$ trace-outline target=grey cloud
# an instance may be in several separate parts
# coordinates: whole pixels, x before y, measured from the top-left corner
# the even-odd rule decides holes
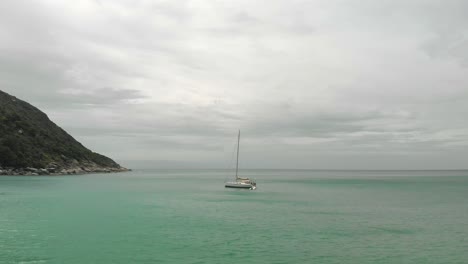
[[[64,97],[69,98],[68,103],[82,104],[91,105],[113,105],[118,103],[127,102],[137,99],[142,99],[146,98],[140,91],[132,89],[126,89],[104,88],[98,88],[91,91],[83,93],[79,90],[74,90],[74,89],[62,91]]]
[[[458,156],[466,155],[468,82],[466,67],[468,59],[467,30],[467,2],[462,0],[368,1],[282,1],[158,1],[84,1],[75,2],[32,1],[3,1],[0,5],[0,89],[37,105],[87,146],[121,160],[152,159],[183,163],[218,164],[223,155],[216,155],[232,145],[238,128],[242,129],[245,155],[250,167],[273,167],[281,163],[285,167],[365,168],[372,159],[382,168],[412,167],[408,161],[414,161],[414,169],[426,161],[440,168],[464,165]]]
[[[427,42],[423,47],[426,52],[431,56],[435,58],[447,58],[445,57],[453,58],[465,67],[468,67],[468,52],[466,48],[468,45],[468,28],[463,32],[459,32],[453,35],[445,36],[444,35],[438,36]]]
[[[359,115],[352,113],[348,114],[344,113],[314,113],[310,114],[296,115],[290,113],[288,114],[281,115],[272,120],[263,120],[261,119],[255,120],[251,126],[251,130],[255,133],[266,135],[289,136],[299,136],[322,137],[333,136],[333,134],[360,131],[366,127],[359,122],[379,117],[371,114],[365,115]]]

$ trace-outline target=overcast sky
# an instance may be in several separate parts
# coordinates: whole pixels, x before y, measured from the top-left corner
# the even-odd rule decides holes
[[[468,168],[468,0],[301,0],[216,0],[119,1],[115,0],[45,1],[3,0],[0,4],[0,89],[35,105],[87,147],[117,160],[125,166],[140,166],[143,159],[149,167],[225,167],[231,165],[238,128],[242,130],[241,147],[241,165],[245,168],[388,169],[427,169]]]

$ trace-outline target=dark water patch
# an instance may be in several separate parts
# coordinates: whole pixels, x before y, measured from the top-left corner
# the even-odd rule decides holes
[[[421,230],[407,228],[389,227],[369,227],[369,229],[377,231],[384,233],[394,234],[399,235],[411,235],[416,233]]]
[[[308,211],[300,211],[301,213],[313,215],[322,215],[339,216],[343,216],[356,215],[360,214],[357,212],[353,212],[335,211],[312,211],[306,210]]]
[[[394,177],[376,178],[370,179],[366,178],[350,179],[303,179],[281,180],[272,181],[271,184],[279,184],[287,186],[297,186],[297,188],[327,188],[334,189],[334,187],[353,189],[369,189],[373,190],[382,189],[400,189],[402,190],[407,189],[424,191],[425,190],[430,190],[436,188],[448,188],[452,189],[457,188],[468,187],[468,177],[453,177],[449,176],[439,177],[434,177]]]
[[[49,263],[50,259],[21,259],[19,260],[15,260],[18,261],[14,263],[25,264],[36,264]]]
[[[240,199],[219,198],[205,199],[201,200],[204,202],[213,203],[235,204],[239,204],[243,205],[247,204],[252,207],[256,206],[260,206],[273,205],[277,207],[284,206],[294,207],[303,206],[310,206],[312,203],[309,201],[299,201],[283,200],[276,198],[275,199],[264,197],[266,198],[250,198],[246,200]]]

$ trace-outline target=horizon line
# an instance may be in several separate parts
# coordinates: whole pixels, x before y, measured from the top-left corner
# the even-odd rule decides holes
[[[305,169],[297,168],[244,168],[238,170],[285,170],[308,171],[468,171],[468,168],[460,169],[323,169],[303,168]],[[235,170],[235,168],[203,168],[197,167],[199,168],[193,167],[179,168],[171,167],[149,168],[140,168],[136,167],[130,169],[135,170],[147,170],[151,169],[172,170]]]

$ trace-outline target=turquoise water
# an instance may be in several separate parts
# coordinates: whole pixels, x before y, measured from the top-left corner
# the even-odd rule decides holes
[[[0,177],[0,263],[267,263],[468,263],[468,171],[283,171],[273,170],[243,171],[242,176],[256,177],[259,189],[255,191],[223,189],[226,171],[150,170],[117,174],[41,177]]]

